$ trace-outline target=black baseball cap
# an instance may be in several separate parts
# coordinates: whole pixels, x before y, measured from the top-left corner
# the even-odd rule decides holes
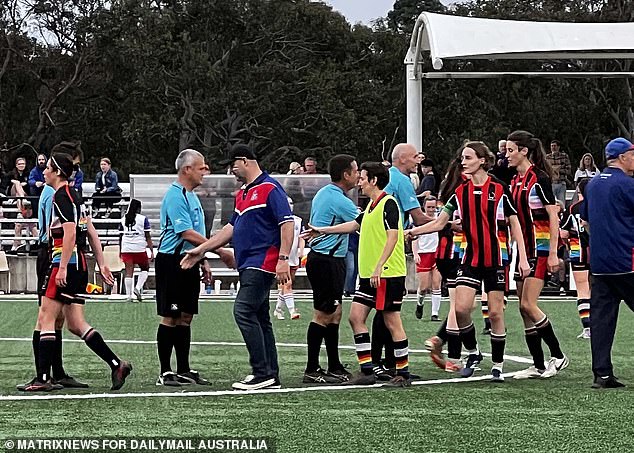
[[[228,154],[226,159],[220,161],[220,165],[224,166],[232,164],[235,160],[239,159],[256,160],[257,162],[257,157],[255,153],[251,147],[245,144],[239,144],[234,146]]]

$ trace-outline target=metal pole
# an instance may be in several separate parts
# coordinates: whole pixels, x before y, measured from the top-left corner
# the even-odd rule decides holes
[[[422,151],[422,114],[423,110],[422,101],[422,81],[420,67],[417,72],[414,64],[406,64],[406,95],[407,109],[406,113],[407,135],[407,142],[415,146],[418,151]]]

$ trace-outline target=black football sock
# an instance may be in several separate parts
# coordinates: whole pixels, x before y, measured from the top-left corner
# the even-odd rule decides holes
[[[175,327],[162,324],[159,324],[157,331],[157,348],[161,374],[172,371],[171,364],[171,357],[174,344],[174,337]]]
[[[564,357],[563,353],[561,350],[560,345],[553,328],[551,322],[546,315],[542,320],[534,324],[540,336],[549,348],[552,357],[560,359]]]
[[[191,326],[187,325],[177,325],[174,329],[174,347],[177,364],[177,373],[180,374],[186,373],[190,371],[190,366],[189,359],[191,343]]]
[[[92,328],[90,328],[82,337],[88,347],[114,370],[119,367],[120,363],[119,359],[107,345],[99,332]]]
[[[340,361],[338,348],[339,344],[339,324],[330,323],[326,328],[325,336],[324,338],[328,359],[328,370],[340,370],[344,368]]]
[[[319,357],[322,341],[327,334],[327,327],[321,325],[311,321],[308,327],[307,334],[307,363],[305,371],[308,373],[317,371],[320,367],[319,362]]]
[[[55,379],[61,379],[66,377],[66,373],[63,367],[62,350],[62,330],[56,330],[55,333],[56,337],[55,346],[55,352],[53,357],[52,366],[52,374]]]

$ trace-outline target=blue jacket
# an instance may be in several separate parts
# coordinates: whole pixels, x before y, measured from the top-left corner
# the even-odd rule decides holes
[[[36,187],[36,182],[40,182],[44,183],[45,181],[43,173],[44,169],[42,169],[36,165],[30,172],[28,180],[28,183],[31,189],[31,193],[36,193],[36,191],[41,191],[43,187]]]
[[[118,185],[118,177],[116,172],[110,169],[105,175],[105,192],[122,192]],[[99,191],[104,188],[102,180],[103,171],[99,171],[96,176],[95,183],[95,191]]]

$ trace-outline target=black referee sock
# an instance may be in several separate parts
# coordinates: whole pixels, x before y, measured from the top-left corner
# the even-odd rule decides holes
[[[478,346],[476,336],[475,328],[472,322],[471,324],[464,328],[460,328],[460,336],[462,343],[467,351],[471,352],[478,350]]]
[[[541,344],[541,338],[537,331],[535,327],[525,328],[525,335],[526,343],[534,363],[535,368],[539,370],[545,370],[544,357],[544,353]]]
[[[109,347],[108,347],[100,333],[93,328],[90,328],[82,337],[88,347],[114,370],[119,367],[120,363],[119,359]]]
[[[496,334],[492,332],[490,337],[491,345],[491,359],[494,364],[499,364],[503,363],[504,359],[504,355],[506,342],[506,333],[500,334]]]
[[[447,336],[448,358],[455,360],[460,360],[461,356],[462,347],[462,343],[460,337],[460,330],[455,330],[447,329],[446,332]]]
[[[39,376],[39,356],[40,336],[40,332],[39,330],[35,330],[33,331],[32,342],[33,354],[34,358],[36,375]]]
[[[311,321],[308,327],[307,334],[307,363],[305,372],[309,373],[317,371],[320,367],[319,362],[319,355],[322,342],[327,334],[327,327],[321,325]]]
[[[386,341],[385,332],[387,329],[384,323],[383,316],[383,312],[377,311],[374,316],[372,324],[371,335],[371,355],[373,364],[380,365],[384,346]]]
[[[55,349],[53,358],[52,363],[52,374],[55,379],[61,379],[65,377],[66,373],[63,367],[62,352],[62,330],[55,330]]]
[[[42,331],[40,334],[40,343],[38,352],[39,358],[39,367],[38,380],[41,382],[47,382],[50,378],[50,370],[55,348],[55,331]]]
[[[395,369],[396,367],[395,346],[390,333],[385,326],[386,331],[385,334],[385,364],[386,368],[391,369]]]
[[[445,318],[443,322],[439,328],[436,334],[436,336],[440,338],[443,344],[447,343],[448,339],[447,328],[447,318]]]
[[[174,337],[175,327],[162,324],[159,324],[156,337],[157,343],[157,349],[160,366],[160,372],[161,374],[172,371],[171,364],[171,360],[172,350],[174,346]]]
[[[560,359],[564,357],[563,353],[561,350],[559,342],[555,334],[554,330],[550,321],[546,315],[542,320],[536,323],[535,326],[539,335],[544,341],[549,348],[552,357]]]
[[[191,341],[191,326],[187,325],[177,325],[174,329],[174,346],[177,364],[177,373],[182,374],[190,371],[189,357]]]
[[[338,346],[339,338],[339,324],[329,323],[326,328],[324,340],[326,348],[328,359],[328,370],[340,370],[344,368],[340,361],[339,354]]]

